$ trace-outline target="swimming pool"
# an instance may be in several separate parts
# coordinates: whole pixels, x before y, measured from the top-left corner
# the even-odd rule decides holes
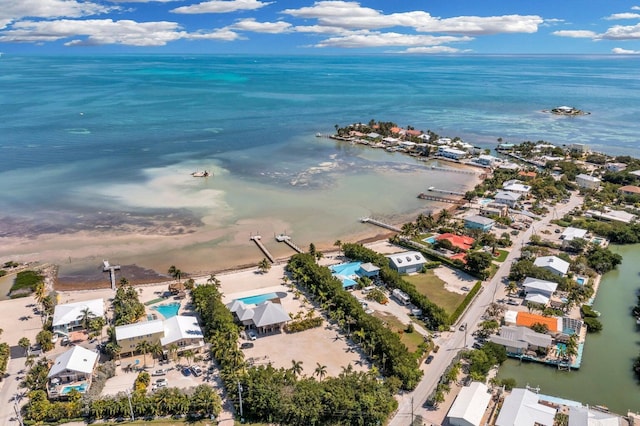
[[[176,302],[174,303],[165,304],[157,306],[153,307],[157,311],[166,319],[173,317],[178,315],[178,312],[180,307],[180,303]]]
[[[423,241],[430,244],[435,244],[437,240],[436,241],[436,236],[430,236],[432,237],[425,238],[421,241]]]
[[[576,281],[580,286],[582,286],[587,282],[587,278],[583,277],[578,277],[577,276]]]
[[[489,198],[481,198],[483,199],[479,199],[478,202],[481,205],[486,205],[494,201],[493,199]]]
[[[88,385],[87,383],[84,383],[80,385],[66,386],[62,389],[60,393],[61,395],[65,395],[69,393],[73,390],[77,390],[78,392],[83,393],[87,391]]]
[[[333,273],[349,277],[350,276],[356,275],[358,270],[359,270],[362,263],[360,262],[352,262],[348,263],[345,263],[331,266],[330,268]]]
[[[259,304],[268,300],[279,298],[284,298],[287,294],[279,292],[277,293],[274,292],[269,293],[257,295],[236,299],[237,300],[242,302],[246,304]]]

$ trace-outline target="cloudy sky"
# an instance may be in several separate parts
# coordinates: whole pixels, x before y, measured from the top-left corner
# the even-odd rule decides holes
[[[612,0],[374,0],[348,1],[271,0],[0,0],[0,52],[9,53],[77,54],[90,53],[237,53],[334,54],[392,53],[419,54],[609,54],[627,55],[640,54],[640,1]]]

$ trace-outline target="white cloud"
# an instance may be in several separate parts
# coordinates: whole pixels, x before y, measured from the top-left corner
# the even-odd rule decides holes
[[[468,41],[473,39],[469,37],[438,36],[424,35],[412,35],[396,33],[382,33],[376,32],[374,33],[355,33],[347,35],[329,38],[318,43],[315,47],[334,47],[351,48],[374,47],[409,46],[420,46],[439,45],[445,43]]]
[[[528,16],[512,15],[485,17],[471,16],[462,16],[450,18],[443,18],[433,17],[426,11],[414,11],[390,14],[386,15],[374,9],[361,6],[358,2],[336,1],[318,1],[312,6],[295,9],[286,9],[282,13],[305,19],[317,19],[320,26],[337,27],[348,29],[376,29],[398,27],[405,27],[412,28],[420,32],[433,32],[455,34],[467,34],[471,35],[522,32],[529,33],[536,32],[543,19],[538,16]]]
[[[640,24],[637,24],[633,26],[614,26],[610,28],[604,33],[597,37],[601,39],[615,40],[619,40],[640,39]]]
[[[276,34],[288,32],[291,30],[292,25],[288,23],[282,21],[276,22],[258,22],[252,18],[248,18],[250,19],[245,19],[232,24],[229,28],[237,30],[248,31],[260,33],[265,33]]]
[[[619,48],[613,48],[611,53],[618,54],[632,55],[636,55],[640,54],[640,51],[635,50],[631,50]]]
[[[640,10],[640,6],[632,6],[631,9],[634,10]]]
[[[11,22],[25,18],[42,18],[51,19],[64,17],[69,18],[75,18],[106,13],[119,8],[114,6],[110,7],[88,1],[87,2],[74,0],[0,0],[0,23],[4,24],[1,28],[7,25]]]
[[[263,2],[259,0],[211,0],[205,2],[184,6],[171,10],[171,12],[181,14],[194,14],[217,13],[228,13],[243,10],[255,10],[273,3],[271,2]]]
[[[0,33],[0,42],[46,42],[81,36],[85,36],[85,39],[74,39],[65,44],[70,46],[83,45],[94,45],[117,44],[136,46],[161,46],[167,43],[184,37],[185,33],[181,31],[179,24],[172,22],[153,22],[141,23],[129,20],[114,21],[109,19],[103,20],[61,20],[36,22],[32,21],[23,21],[15,23],[10,30]]]
[[[431,46],[427,47],[424,46],[420,47],[413,47],[409,48],[404,51],[398,53],[421,54],[432,54],[453,53],[457,53],[461,52],[461,50],[447,46]]]
[[[640,19],[640,14],[636,13],[616,13],[618,14],[613,14],[609,16],[604,18],[604,19],[609,20],[613,20],[634,19]]]
[[[309,26],[297,26],[293,27],[293,31],[302,33],[325,34],[349,34],[353,32],[342,28],[328,26],[316,25],[311,25]]]
[[[562,37],[577,38],[597,38],[597,33],[587,30],[559,30],[561,31],[556,31],[551,34]]]
[[[228,41],[232,41],[236,40],[243,39],[240,35],[233,31],[227,28],[222,28],[224,29],[219,29],[208,32],[204,32],[200,31],[193,33],[189,33],[184,35],[184,39],[195,40],[209,40]]]

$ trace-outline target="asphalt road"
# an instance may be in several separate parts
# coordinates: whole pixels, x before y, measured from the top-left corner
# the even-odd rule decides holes
[[[509,274],[511,265],[515,259],[519,258],[523,245],[529,241],[534,232],[540,232],[553,219],[560,218],[577,206],[582,204],[583,198],[572,192],[569,202],[551,207],[552,211],[540,220],[533,222],[530,228],[520,232],[518,236],[512,239],[513,243],[511,251],[492,279],[484,284],[483,288],[455,326],[455,331],[444,333],[437,341],[440,349],[430,364],[422,366],[425,372],[422,380],[412,392],[404,394],[399,404],[399,408],[396,414],[389,422],[389,426],[411,425],[411,413],[427,418],[429,411],[425,404],[426,400],[436,386],[440,378],[453,359],[465,346],[469,347],[473,344],[472,333],[476,328],[487,308],[492,302],[504,296],[505,290],[506,278]],[[459,330],[459,325],[467,323],[466,331]]]

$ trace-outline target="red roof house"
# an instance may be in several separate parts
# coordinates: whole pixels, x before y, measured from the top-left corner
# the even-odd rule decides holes
[[[473,238],[466,236],[461,236],[450,233],[445,233],[436,237],[436,241],[447,240],[455,247],[463,251],[468,251],[471,247],[475,240]]]

